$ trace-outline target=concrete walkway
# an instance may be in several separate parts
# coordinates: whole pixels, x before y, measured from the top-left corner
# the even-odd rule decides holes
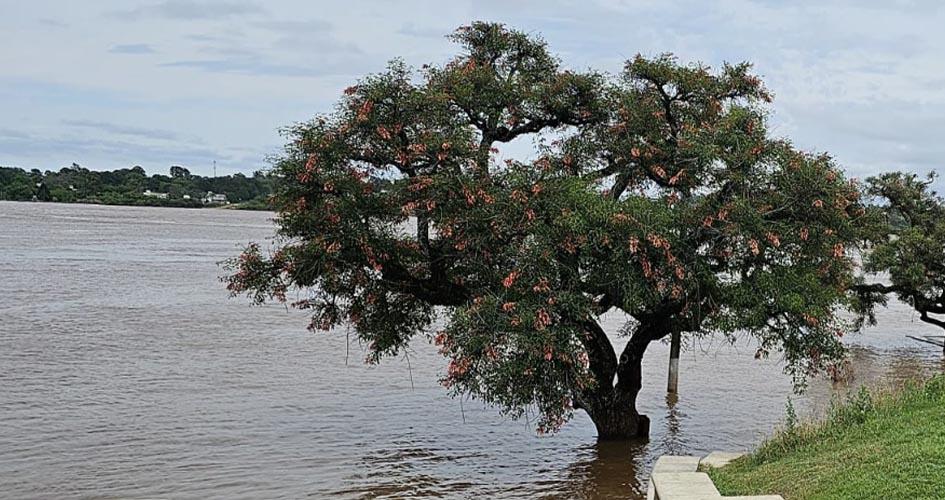
[[[708,474],[698,471],[700,465],[708,467],[721,467],[745,454],[740,453],[714,452],[703,458],[695,456],[675,456],[665,455],[660,457],[655,464],[651,476],[647,496],[647,500],[717,500],[721,499],[736,500],[784,500],[780,495],[724,497],[718,491]]]

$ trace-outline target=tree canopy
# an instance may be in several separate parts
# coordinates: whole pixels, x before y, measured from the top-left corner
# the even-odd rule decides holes
[[[587,410],[603,439],[645,435],[648,420],[637,412],[635,401],[641,385],[640,362],[648,345],[676,331],[689,335],[754,336],[760,357],[776,350],[783,352],[790,372],[802,378],[840,358],[843,326],[837,311],[851,304],[845,291],[854,278],[847,250],[857,236],[856,219],[865,215],[858,191],[828,155],[799,152],[786,140],[771,137],[765,123],[770,95],[748,64],[725,65],[716,70],[697,64],[681,64],[674,56],[634,57],[617,76],[565,69],[542,40],[498,24],[475,23],[452,34],[461,52],[449,62],[415,71],[400,61],[346,89],[334,111],[287,129],[288,143],[274,170],[280,240],[270,252],[253,243],[232,264],[227,286],[234,294],[247,293],[257,301],[285,301],[290,289],[307,291],[293,306],[311,311],[313,331],[350,323],[367,347],[370,362],[402,352],[417,335],[428,334],[449,360],[442,383],[455,393],[468,393],[519,417],[528,407],[538,410],[540,431],[556,431],[575,409]],[[622,332],[604,332],[597,319],[615,308],[631,318]],[[619,355],[612,337],[630,337]],[[429,332],[437,318],[445,325],[438,332]],[[369,179],[386,178],[384,187]]]
[[[888,276],[888,283],[862,283],[854,288],[865,301],[871,322],[875,322],[871,309],[878,304],[886,304],[886,294],[895,294],[899,299],[913,307],[922,321],[941,328],[945,328],[945,269],[945,202],[930,188],[935,177],[931,174],[924,179],[915,174],[892,172],[869,178],[866,187],[867,195],[874,197],[877,203],[871,210],[877,212],[878,222],[868,226],[870,246],[864,254],[863,267],[866,273]]]

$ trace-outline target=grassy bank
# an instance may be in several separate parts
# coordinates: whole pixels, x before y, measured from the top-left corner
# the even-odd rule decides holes
[[[945,499],[945,377],[939,376],[922,385],[911,387],[895,394],[870,394],[864,390],[840,404],[833,406],[824,421],[798,425],[790,414],[785,428],[751,455],[720,469],[708,471],[723,495],[780,494],[789,499]]]

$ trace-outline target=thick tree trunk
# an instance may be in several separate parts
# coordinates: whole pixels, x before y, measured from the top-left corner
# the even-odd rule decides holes
[[[649,418],[639,413],[636,407],[636,398],[642,386],[642,361],[643,355],[650,342],[665,335],[669,330],[641,324],[628,343],[615,366],[606,362],[612,361],[613,349],[608,340],[609,356],[599,356],[598,359],[591,358],[591,368],[598,377],[598,385],[594,390],[579,394],[578,406],[586,411],[594,423],[598,432],[598,438],[602,440],[636,440],[648,438],[650,423]],[[591,333],[593,338],[599,341],[603,332],[598,325]],[[598,349],[596,354],[607,353],[608,349]],[[618,380],[613,384],[614,374]]]
[[[585,408],[595,425],[600,440],[636,440],[648,438],[650,422],[648,416],[639,414],[635,407],[635,396],[629,399],[628,395],[620,396],[615,392],[608,397],[596,400]]]

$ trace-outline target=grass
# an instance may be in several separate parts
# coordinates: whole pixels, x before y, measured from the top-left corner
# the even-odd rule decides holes
[[[780,494],[789,499],[945,499],[945,376],[938,376],[921,385],[913,385],[895,393],[871,393],[863,389],[843,402],[833,404],[822,422],[798,424],[790,406],[785,427],[752,454],[722,468],[707,471],[723,495]]]

